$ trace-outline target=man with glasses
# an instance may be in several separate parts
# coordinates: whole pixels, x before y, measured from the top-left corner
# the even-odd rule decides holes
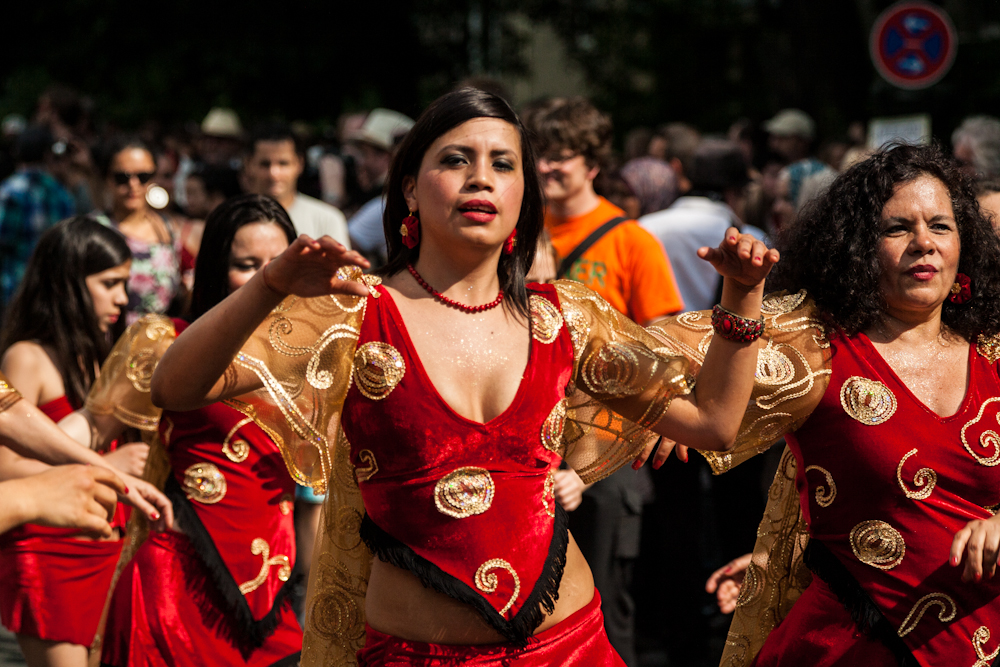
[[[57,222],[74,214],[75,206],[73,198],[50,173],[48,163],[52,158],[53,137],[47,128],[38,126],[26,129],[18,138],[15,144],[17,171],[0,184],[0,319],[22,277],[29,258],[41,234]]]

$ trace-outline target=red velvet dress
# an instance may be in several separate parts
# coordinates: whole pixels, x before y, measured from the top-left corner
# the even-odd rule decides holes
[[[548,431],[565,416],[565,399],[573,371],[573,346],[565,326],[553,335],[532,335],[528,364],[514,400],[503,413],[484,425],[464,418],[448,406],[431,383],[387,290],[376,288],[381,296],[369,299],[358,339],[353,383],[345,399],[341,424],[348,442],[366,512],[360,535],[379,558],[413,572],[427,585],[476,609],[510,643],[491,647],[442,646],[398,640],[368,628],[366,646],[357,655],[362,664],[509,664],[558,664],[574,655],[575,665],[623,665],[607,641],[597,601],[541,635],[531,636],[543,617],[540,606],[552,609],[565,563],[568,533],[565,514],[554,498],[554,472],[560,463],[559,453],[546,447]],[[555,287],[532,285],[534,292],[558,309]]]
[[[836,336],[833,340],[832,376],[820,404],[801,428],[786,437],[798,463],[797,482],[801,505],[813,541],[819,541],[865,591],[921,666],[988,667],[997,658],[1000,641],[1000,577],[969,584],[960,582],[962,568],[948,565],[953,536],[973,519],[989,519],[1000,501],[1000,443],[996,431],[1000,415],[1000,383],[997,366],[970,346],[968,391],[956,415],[942,418],[923,405],[900,380],[863,333],[853,337]],[[833,584],[817,576],[783,621],[769,636],[754,665],[893,665],[897,661],[884,644],[859,632],[846,609],[831,591]]]
[[[3,535],[0,540],[0,615],[4,626],[14,633],[56,642],[67,642],[89,647],[94,641],[122,546],[122,541],[97,541],[72,537],[80,531],[33,525],[26,525]],[[62,396],[37,407],[55,422],[71,414],[74,409],[66,397]],[[120,505],[114,526],[123,526]]]

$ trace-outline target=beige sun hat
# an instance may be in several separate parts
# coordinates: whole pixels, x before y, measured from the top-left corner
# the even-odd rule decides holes
[[[203,134],[218,137],[240,139],[243,135],[243,129],[239,117],[235,111],[229,108],[215,107],[210,110],[204,119],[201,124],[201,130]]]
[[[813,139],[815,135],[815,123],[809,115],[798,109],[785,109],[780,111],[771,119],[765,123],[765,128],[768,133],[777,136],[798,136],[808,139]]]
[[[414,120],[405,115],[395,111],[383,108],[376,108],[369,113],[361,128],[349,134],[347,138],[351,141],[368,143],[386,151],[391,151],[397,140],[408,132],[414,124]]]

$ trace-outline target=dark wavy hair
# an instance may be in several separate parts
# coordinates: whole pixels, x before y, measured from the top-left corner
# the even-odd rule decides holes
[[[421,115],[398,147],[390,169],[386,185],[386,205],[383,222],[388,249],[388,263],[378,272],[384,276],[391,276],[403,270],[419,257],[420,246],[410,249],[403,244],[400,231],[401,221],[410,213],[403,195],[403,183],[406,176],[416,177],[425,153],[440,136],[465,122],[478,118],[495,118],[508,122],[516,128],[520,137],[524,191],[520,213],[516,226],[517,242],[511,254],[501,254],[497,271],[506,307],[512,308],[523,316],[528,317],[528,296],[525,277],[533,262],[538,238],[543,228],[544,205],[534,151],[524,126],[509,104],[497,95],[474,88],[463,88],[444,95],[433,102]]]
[[[941,317],[947,326],[968,340],[974,340],[979,334],[992,335],[1000,331],[1000,242],[978,204],[971,181],[960,172],[958,165],[937,146],[896,145],[879,151],[869,158],[853,166],[836,179],[825,194],[805,207],[794,224],[779,240],[781,259],[772,277],[769,288],[795,290],[806,289],[829,320],[850,335],[871,327],[884,316],[886,305],[879,286],[880,268],[877,253],[881,237],[881,218],[883,209],[898,185],[926,175],[939,179],[949,192],[960,239],[961,253],[958,271],[971,277],[973,298],[961,305],[945,300]]]
[[[110,350],[112,336],[101,331],[86,282],[88,276],[116,267],[131,259],[131,253],[124,237],[116,230],[106,226],[87,216],[77,216],[56,224],[42,235],[28,263],[24,277],[5,315],[5,326],[0,342],[0,356],[15,343],[22,341],[35,341],[54,352],[53,360],[63,379],[67,399],[75,406],[81,406],[96,376],[96,372]],[[124,312],[119,321],[124,324]]]
[[[227,297],[229,293],[228,273],[229,269],[229,258],[234,237],[239,229],[248,224],[259,222],[268,222],[281,227],[290,245],[297,235],[292,222],[285,209],[272,197],[264,195],[245,194],[228,199],[217,207],[208,215],[195,268],[195,278],[188,317],[192,322]]]

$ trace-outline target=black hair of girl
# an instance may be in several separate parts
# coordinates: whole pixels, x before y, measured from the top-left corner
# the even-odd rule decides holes
[[[151,157],[155,165],[155,155],[151,147],[137,135],[132,135],[123,134],[114,136],[103,145],[98,153],[98,158],[97,162],[103,176],[106,178],[110,175],[112,164],[116,156],[123,151],[129,149],[138,149],[147,152]]]
[[[228,274],[232,244],[237,231],[245,225],[264,221],[281,227],[290,245],[297,237],[294,226],[285,209],[274,199],[265,195],[245,194],[228,199],[213,210],[207,217],[195,268],[195,280],[192,291],[189,320],[194,321],[228,296],[229,292]]]
[[[887,307],[880,288],[881,268],[877,252],[882,239],[882,211],[899,186],[925,175],[938,179],[949,192],[961,248],[958,271],[970,277],[973,295],[967,303],[955,304],[946,299],[941,310],[943,323],[972,343],[978,336],[1000,334],[1000,253],[1000,241],[977,202],[971,181],[963,175],[954,159],[936,146],[895,145],[881,150],[838,176],[825,193],[808,204],[778,242],[781,258],[769,280],[768,289],[807,290],[829,322],[851,335],[872,327],[882,319]]]
[[[88,276],[119,266],[131,259],[131,253],[124,237],[116,230],[106,226],[87,216],[77,216],[56,224],[42,235],[28,263],[23,279],[5,314],[5,326],[0,343],[0,356],[14,343],[34,340],[54,353],[53,360],[63,379],[67,398],[74,406],[81,406],[96,376],[96,369],[104,362],[112,343],[111,336],[101,331],[86,282]],[[118,321],[125,322],[124,312]]]
[[[526,129],[509,104],[502,97],[474,88],[462,88],[439,97],[421,115],[400,144],[393,159],[386,185],[386,208],[382,219],[388,247],[388,262],[378,273],[388,277],[402,271],[419,257],[420,246],[410,249],[403,244],[400,229],[402,220],[410,213],[403,195],[403,183],[406,176],[416,177],[425,153],[439,137],[465,122],[479,118],[494,118],[508,122],[517,129],[520,138],[524,192],[519,218],[516,225],[517,239],[514,250],[510,255],[501,254],[497,271],[501,287],[505,295],[505,306],[527,317],[529,310],[525,277],[533,262],[538,238],[543,228],[544,210],[542,190],[538,176],[535,155]]]

